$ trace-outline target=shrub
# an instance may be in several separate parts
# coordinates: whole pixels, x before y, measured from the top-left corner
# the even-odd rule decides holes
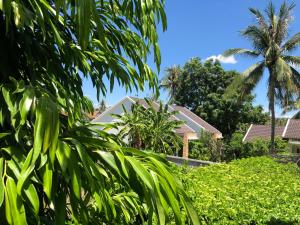
[[[212,224],[216,225],[221,224],[296,224],[300,223],[300,197],[299,193],[300,185],[300,170],[296,165],[290,164],[280,164],[267,157],[254,157],[250,158],[237,160],[227,164],[218,164],[199,168],[177,167],[173,169],[178,173],[178,177],[183,181],[184,187],[188,194],[192,199],[194,205],[203,224]]]
[[[197,159],[212,161],[222,161],[223,157],[223,147],[224,145],[222,140],[213,138],[211,134],[206,132],[202,131],[199,140],[195,140],[190,142],[189,149],[190,154],[189,155],[190,158]]]
[[[270,140],[263,139],[261,138],[257,138],[249,142],[243,142],[243,140],[244,134],[240,132],[235,132],[232,136],[231,140],[229,142],[225,147],[224,153],[225,157],[226,160],[229,161],[233,159],[238,159],[242,158],[260,156],[267,155],[269,154],[270,144]],[[278,154],[279,153],[286,152],[289,150],[287,141],[279,137],[275,137],[275,148]]]

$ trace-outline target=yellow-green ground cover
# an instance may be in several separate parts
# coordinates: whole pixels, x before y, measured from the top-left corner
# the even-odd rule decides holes
[[[183,183],[188,194],[193,201],[194,205],[203,224],[280,224],[285,225],[296,224],[300,224],[300,170],[295,164],[281,164],[268,157],[257,157],[234,161],[227,164],[220,164],[197,168],[180,167],[175,169]]]

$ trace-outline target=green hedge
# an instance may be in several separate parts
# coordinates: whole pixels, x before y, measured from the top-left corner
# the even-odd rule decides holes
[[[174,168],[182,181],[188,194],[193,201],[203,224],[287,224],[300,224],[300,170],[296,165],[288,164],[280,164],[269,158],[265,157],[256,157],[244,159],[234,161],[228,164],[220,164],[204,167],[193,168],[183,167],[178,167]]]

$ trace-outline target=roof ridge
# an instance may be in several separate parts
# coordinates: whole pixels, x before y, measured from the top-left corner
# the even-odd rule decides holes
[[[291,119],[289,118],[285,126],[284,130],[282,134],[283,139],[284,138],[289,124]]]

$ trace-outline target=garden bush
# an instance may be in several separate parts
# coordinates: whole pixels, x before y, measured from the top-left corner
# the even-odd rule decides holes
[[[249,142],[243,142],[244,133],[239,132],[235,132],[232,136],[229,142],[225,145],[224,150],[224,155],[226,160],[229,161],[235,159],[236,159],[259,156],[267,155],[269,154],[270,144],[270,140],[267,139],[257,138]],[[275,148],[277,153],[281,153],[290,151],[289,150],[289,149],[287,141],[279,137],[275,137]]]
[[[280,164],[267,157],[254,157],[250,158],[237,160],[227,164],[218,164],[205,167],[196,168],[184,167],[174,167],[174,170],[179,174],[179,178],[183,181],[184,187],[191,198],[196,209],[203,224],[296,224],[300,224],[300,170],[295,164]]]
[[[222,161],[224,157],[223,153],[224,143],[222,139],[217,139],[213,138],[212,134],[209,133],[204,131],[201,131],[200,139],[196,140],[190,141],[189,148],[189,156],[190,158],[204,160],[218,162]]]

